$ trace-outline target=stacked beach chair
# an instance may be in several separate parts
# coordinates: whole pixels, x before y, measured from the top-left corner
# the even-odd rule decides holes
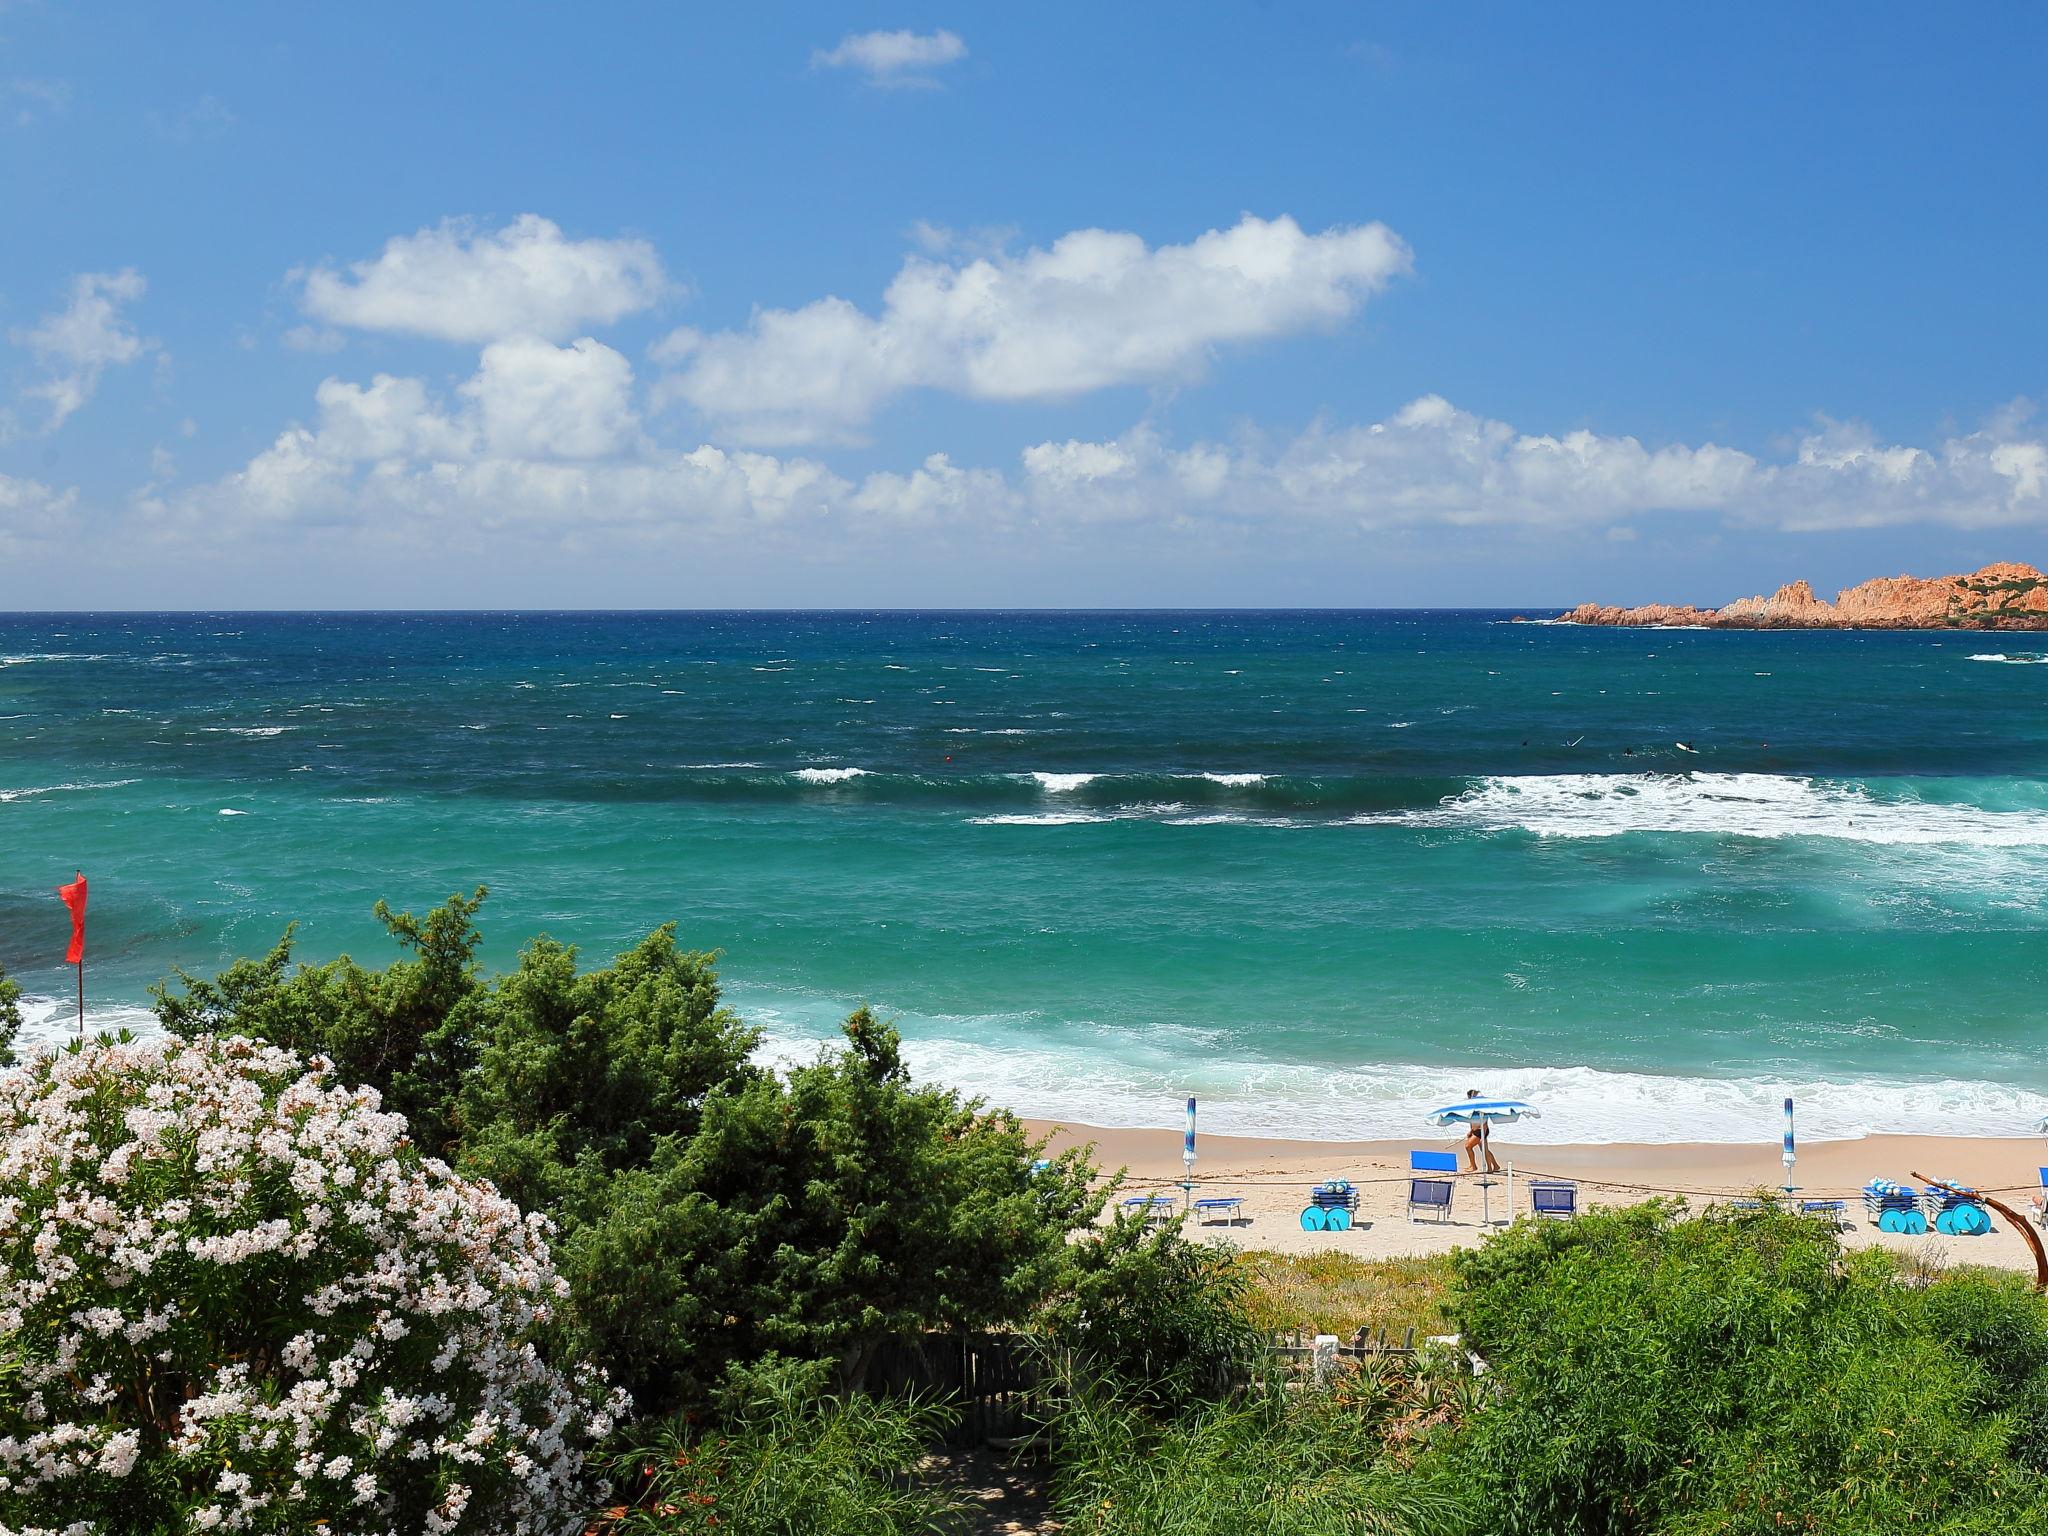
[[[1300,1225],[1305,1231],[1346,1231],[1350,1229],[1359,1204],[1359,1194],[1349,1181],[1340,1179],[1316,1185],[1310,1192],[1309,1202],[1301,1212]]]

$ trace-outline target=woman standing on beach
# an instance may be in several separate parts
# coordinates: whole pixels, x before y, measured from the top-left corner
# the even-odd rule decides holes
[[[1468,1130],[1463,1146],[1468,1164],[1468,1171],[1478,1172],[1478,1154],[1483,1149],[1486,1159],[1486,1172],[1492,1174],[1500,1172],[1501,1168],[1490,1149],[1489,1124],[1483,1119],[1476,1118],[1468,1123]],[[1468,1089],[1467,1100],[1479,1098],[1479,1089]]]

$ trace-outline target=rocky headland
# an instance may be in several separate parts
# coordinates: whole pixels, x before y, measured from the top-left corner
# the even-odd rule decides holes
[[[1559,623],[1631,627],[1690,626],[1757,629],[1887,629],[2048,630],[2048,577],[2031,565],[2001,561],[1969,574],[1929,578],[1906,576],[1874,579],[1839,592],[1833,603],[1817,598],[1807,580],[1788,583],[1769,596],[1745,597],[1718,608],[1657,604],[1628,607],[1583,603],[1560,616]]]

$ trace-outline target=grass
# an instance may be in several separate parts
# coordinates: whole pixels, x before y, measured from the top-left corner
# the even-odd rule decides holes
[[[1262,1332],[1332,1333],[1346,1338],[1360,1328],[1389,1331],[1397,1336],[1412,1327],[1419,1336],[1443,1331],[1446,1320],[1443,1304],[1452,1274],[1448,1256],[1367,1260],[1346,1253],[1286,1254],[1248,1251],[1237,1258],[1251,1280],[1246,1302],[1247,1315]]]

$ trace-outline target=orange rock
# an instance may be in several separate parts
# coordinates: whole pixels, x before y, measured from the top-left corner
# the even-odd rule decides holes
[[[1926,579],[1905,575],[1868,581],[1840,592],[1832,604],[1817,598],[1807,580],[1785,583],[1771,597],[1751,596],[1712,610],[1662,604],[1623,607],[1583,604],[1562,616],[1566,621],[1579,624],[1640,627],[1687,625],[1740,628],[1927,628],[2048,629],[2048,577],[2031,565],[2001,561],[1969,574]]]

